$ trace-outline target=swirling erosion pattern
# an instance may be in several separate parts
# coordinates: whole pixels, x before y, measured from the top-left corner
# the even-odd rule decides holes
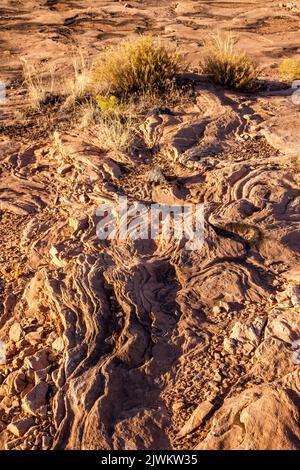
[[[300,449],[299,413],[300,379],[295,343],[300,336],[300,186],[294,157],[300,154],[299,111],[284,88],[274,86],[251,95],[235,94],[196,79],[196,102],[167,114],[156,113],[146,119],[140,130],[148,150],[125,158],[93,148],[79,132],[65,132],[60,136],[63,152],[58,152],[50,140],[25,142],[5,133],[1,136],[0,231],[2,242],[0,339],[6,343],[7,364],[0,366],[0,448],[108,449]],[[272,2],[156,2],[94,2],[89,10],[88,2],[26,1],[19,8],[7,0],[0,11],[6,22],[4,50],[11,70],[1,65],[3,76],[18,72],[16,55],[49,56],[63,67],[66,53],[75,40],[94,55],[106,41],[125,36],[139,28],[176,40],[187,58],[199,58],[199,43],[213,22],[240,32],[240,43],[270,65],[284,42],[291,48],[299,43],[299,13],[275,8]],[[96,235],[96,208],[104,202],[116,209],[117,196],[127,194],[131,201],[175,204],[196,203],[205,204],[205,235],[202,249],[187,252],[182,241],[170,240],[99,240]],[[20,96],[12,87],[11,99],[3,109],[8,120]],[[158,165],[166,177],[156,185],[149,178],[149,171]],[[71,163],[65,172],[57,172],[67,154]],[[278,10],[288,25],[282,32]]]

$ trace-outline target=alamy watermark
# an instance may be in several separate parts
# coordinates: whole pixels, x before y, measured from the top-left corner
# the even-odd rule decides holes
[[[6,87],[4,83],[0,79],[0,104],[4,104],[6,100]]]
[[[144,240],[155,239],[185,241],[185,249],[190,250],[198,250],[203,246],[204,238],[204,206],[200,204],[168,205],[164,204],[145,204],[134,201],[129,203],[127,196],[119,196],[117,204],[113,206],[109,204],[103,204],[97,208],[96,215],[101,219],[97,224],[96,231],[98,239],[105,240]]]

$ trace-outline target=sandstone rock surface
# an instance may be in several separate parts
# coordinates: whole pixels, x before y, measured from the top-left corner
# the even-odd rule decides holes
[[[84,450],[187,449],[299,449],[300,253],[300,175],[295,158],[300,157],[299,107],[292,99],[295,88],[277,70],[283,57],[299,54],[299,0],[291,7],[271,1],[215,2],[156,0],[122,2],[106,0],[72,1],[1,0],[0,15],[0,79],[6,86],[5,100],[0,106],[0,449],[80,449]],[[74,71],[74,50],[80,48],[87,63],[92,63],[102,50],[126,37],[138,37],[142,32],[160,36],[163,43],[177,47],[185,66],[179,82],[192,86],[192,95],[158,105],[147,104],[145,113],[137,109],[141,123],[134,122],[135,143],[132,152],[104,151],[80,120],[86,103],[84,98],[75,103],[75,112],[66,108],[54,91],[46,96],[39,111],[32,110],[19,58],[35,65],[38,79],[53,75],[70,80]],[[260,73],[258,87],[250,93],[234,92],[213,84],[209,77],[200,73],[204,41],[214,29],[232,31],[238,48],[243,48],[258,62]],[[204,205],[204,242],[183,236],[164,238],[161,233],[151,239],[134,239],[136,220],[134,210],[142,204],[147,209],[152,205]],[[127,196],[132,210],[127,234],[122,239],[99,237],[99,208],[117,214],[119,196]]]

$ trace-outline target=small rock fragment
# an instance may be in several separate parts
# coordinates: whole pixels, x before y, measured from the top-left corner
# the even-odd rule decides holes
[[[19,393],[23,391],[26,387],[26,378],[24,373],[20,372],[15,376],[14,382],[13,382],[16,393]]]
[[[201,425],[209,414],[214,409],[214,405],[209,401],[204,401],[196,408],[187,422],[180,431],[178,435],[178,437],[183,437],[190,433]]]
[[[121,171],[118,165],[115,163],[111,161],[110,162],[106,162],[103,164],[103,168],[105,172],[109,174],[111,177],[116,179],[120,178],[121,174]]]
[[[51,258],[51,261],[58,267],[63,267],[64,265],[64,264],[63,260],[59,258],[60,253],[64,250],[64,245],[62,244],[57,244],[59,245],[52,246],[49,251],[49,254]]]
[[[180,401],[179,402],[175,402],[172,406],[172,409],[174,413],[176,413],[182,409],[184,408],[184,402]]]
[[[59,352],[63,351],[64,349],[64,342],[62,337],[60,337],[58,338],[54,341],[52,345],[53,349],[54,349]]]
[[[243,323],[239,321],[235,323],[233,327],[230,335],[230,339],[235,340],[237,346],[243,349],[246,353],[250,352],[258,346],[260,342],[263,329],[266,323],[266,317],[259,317],[254,319],[251,323]]]
[[[22,328],[20,324],[21,323],[15,322],[11,327],[9,331],[9,336],[10,340],[16,343],[17,342],[21,339],[23,332]]]
[[[234,339],[230,338],[225,338],[224,341],[223,345],[225,350],[226,351],[231,354],[233,354],[235,352],[236,342]]]
[[[42,335],[40,332],[38,332],[34,331],[36,332],[31,332],[26,335],[26,340],[31,344],[37,344],[41,341]]]
[[[45,415],[46,411],[45,405],[48,403],[46,398],[47,394],[49,388],[47,383],[41,381],[23,398],[22,402],[22,406],[25,411],[31,414],[36,415]]]
[[[31,369],[36,370],[40,370],[46,368],[49,364],[48,355],[47,351],[43,350],[38,351],[38,352],[31,356],[26,357],[25,362],[25,364],[29,366]]]
[[[146,180],[151,183],[162,184],[167,182],[167,181],[160,168],[156,167],[154,167],[147,173],[146,178]]]
[[[8,425],[7,429],[13,434],[18,437],[22,437],[35,423],[33,417],[26,417],[28,418],[24,418],[14,421]]]
[[[69,172],[73,170],[74,166],[72,165],[70,165],[66,164],[68,165],[63,165],[59,167],[58,166],[57,172],[58,174],[63,176]]]
[[[221,301],[219,303],[220,308],[226,310],[224,311],[229,312],[230,310],[230,306],[227,302]]]
[[[22,441],[22,439],[18,438],[19,439],[15,439],[9,442],[6,442],[5,445],[5,450],[11,450],[18,446]]]
[[[88,218],[87,216],[83,217],[78,214],[78,216],[74,215],[69,218],[69,225],[75,232],[79,230],[82,230],[88,227]]]
[[[292,303],[294,307],[300,308],[300,289],[298,286],[294,286],[289,289],[289,295]]]
[[[213,314],[217,314],[216,315],[221,313],[221,307],[219,306],[214,306],[212,310]]]
[[[42,438],[42,449],[45,450],[49,449],[51,447],[52,443],[52,439],[50,435],[44,435]]]

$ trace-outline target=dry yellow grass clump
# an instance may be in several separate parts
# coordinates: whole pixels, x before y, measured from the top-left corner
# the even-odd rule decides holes
[[[222,34],[218,33],[207,40],[205,44],[205,57],[202,65],[204,73],[211,75],[213,81],[218,84],[237,90],[241,90],[245,88],[251,88],[257,76],[256,68],[253,62],[243,51],[236,49],[235,43],[233,37],[229,34]]]
[[[39,64],[34,63],[22,58],[24,82],[27,88],[30,108],[34,110],[39,111],[43,105],[55,98],[61,97],[61,101],[63,101],[66,108],[75,106],[76,102],[82,100],[91,93],[90,73],[90,69],[83,55],[80,51],[76,51],[73,57],[71,74],[69,78],[65,79],[61,79],[59,74],[55,72],[54,67],[50,67],[45,73],[41,73]]]
[[[49,95],[54,93],[55,83],[54,72],[53,68],[50,69],[47,78],[41,76],[38,70],[38,66],[36,64],[28,62],[25,58],[22,58],[23,71],[24,81],[27,88],[30,105],[31,108],[35,110],[39,110],[41,106]]]
[[[80,128],[88,136],[88,140],[95,146],[105,151],[126,153],[130,151],[133,145],[134,139],[136,133],[135,129],[136,119],[129,106],[124,108],[118,107],[104,111],[95,106],[93,102],[89,102],[81,108]]]
[[[292,80],[300,79],[300,59],[285,58],[279,67],[279,71],[284,75],[288,75]]]
[[[132,147],[134,138],[134,126],[131,118],[123,120],[120,116],[102,116],[94,126],[90,130],[90,135],[91,135],[93,144],[106,151],[124,152],[125,153],[130,151]]]
[[[93,74],[94,80],[102,90],[115,93],[122,96],[132,93],[142,94],[145,93],[159,93],[168,91],[174,84],[179,59],[177,54],[169,50],[150,36],[142,36],[137,39],[133,39],[122,41],[119,45],[108,48],[104,53],[103,57],[99,58],[94,64],[93,69]]]

